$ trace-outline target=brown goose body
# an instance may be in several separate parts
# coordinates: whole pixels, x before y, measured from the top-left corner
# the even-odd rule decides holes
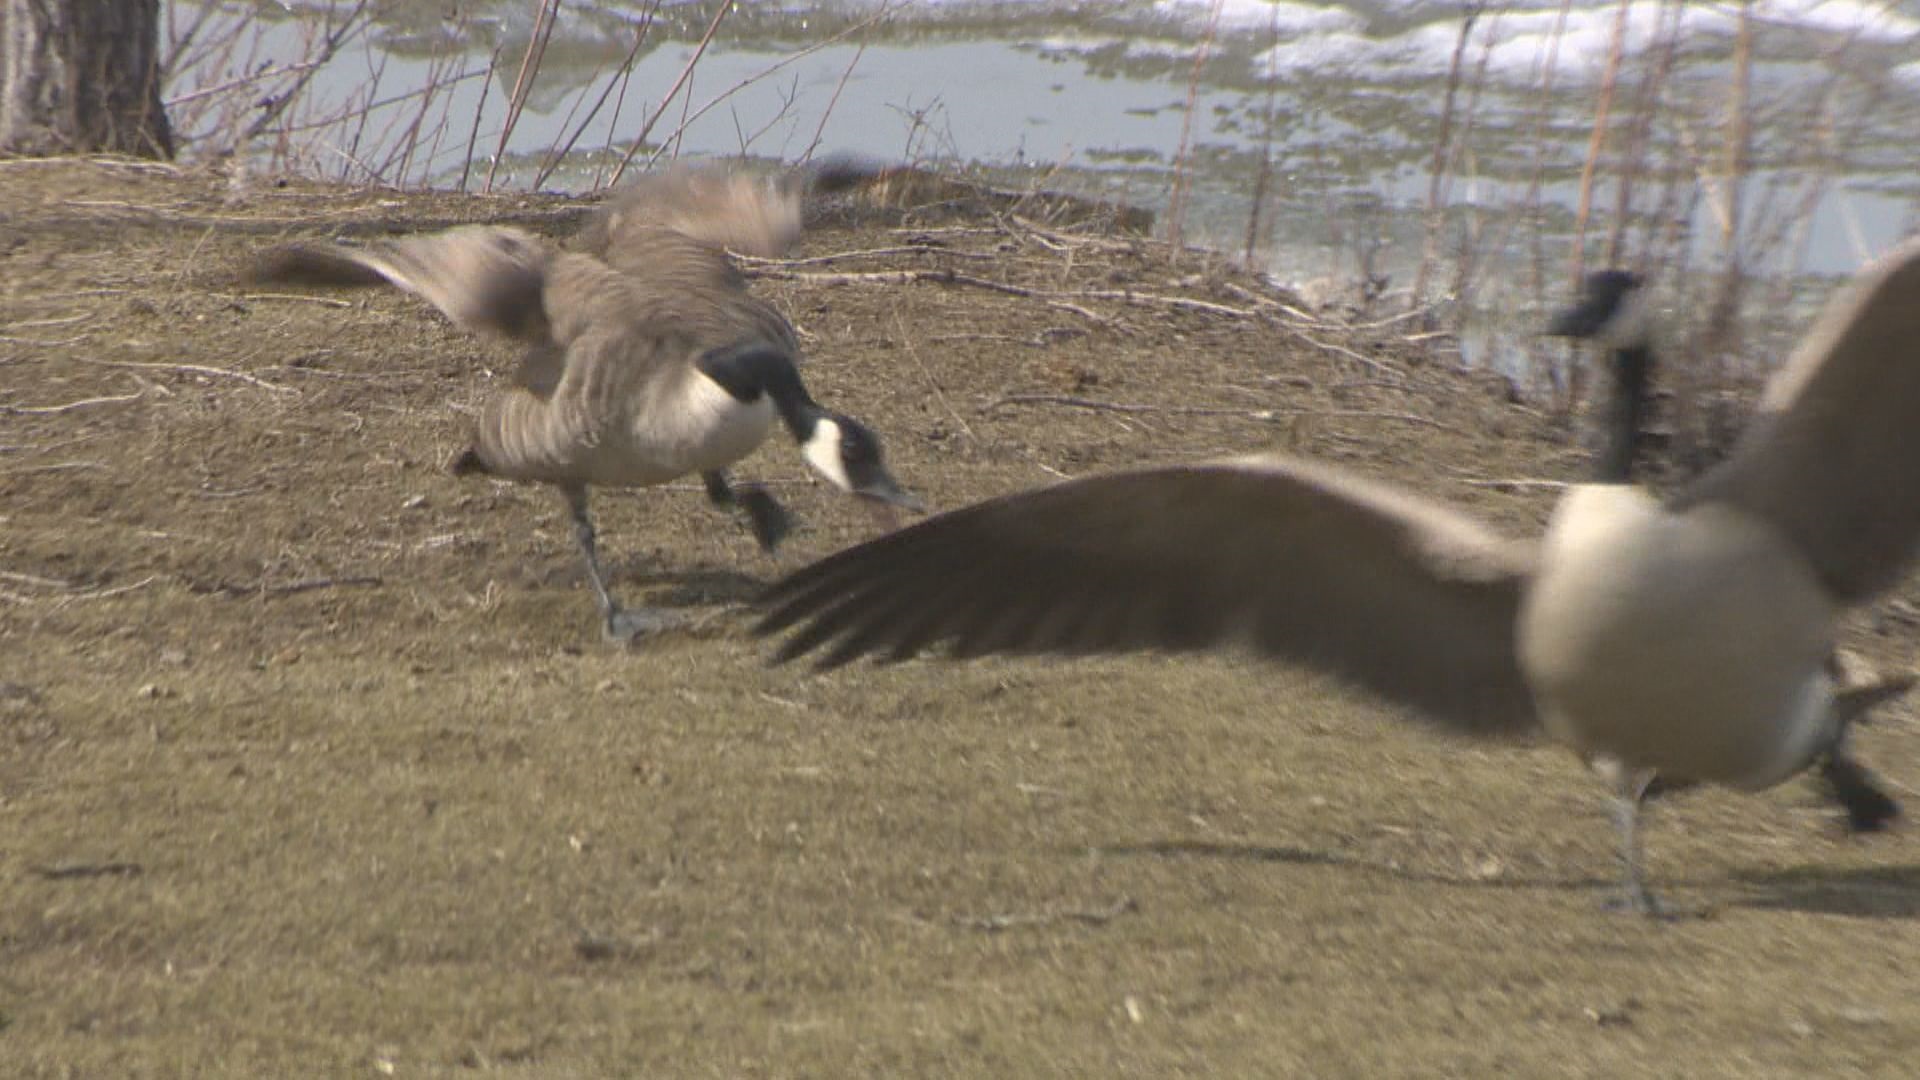
[[[473,449],[485,471],[509,479],[605,486],[652,486],[692,473],[724,469],[757,449],[771,433],[777,411],[768,395],[740,403],[700,369],[695,361],[716,347],[755,343],[797,361],[797,342],[785,318],[749,292],[723,252],[662,229],[645,239],[653,261],[633,260],[643,272],[627,273],[585,254],[545,251],[541,303],[549,318],[543,336],[531,341],[513,385],[486,404]]]
[[[762,632],[792,631],[780,659],[822,648],[829,666],[869,654],[896,660],[940,644],[956,655],[1212,648],[1243,641],[1261,655],[1334,673],[1448,729],[1514,736],[1542,729],[1606,764],[1617,781],[1628,901],[1642,911],[1654,906],[1639,879],[1635,809],[1654,775],[1757,789],[1797,772],[1837,742],[1854,712],[1887,695],[1887,688],[1842,689],[1830,664],[1837,616],[1898,580],[1920,540],[1920,242],[1897,249],[1834,301],[1768,389],[1761,413],[1732,457],[1663,504],[1624,484],[1579,485],[1567,494],[1540,542],[1505,539],[1443,504],[1310,462],[1273,457],[1147,469],[1077,480],[947,513],[805,567],[768,592]]]
[[[471,447],[455,462],[454,471],[553,484],[565,495],[609,635],[630,640],[665,623],[658,615],[623,611],[606,590],[586,505],[589,486],[650,486],[698,472],[715,502],[744,509],[761,544],[771,550],[787,529],[785,512],[757,486],[736,493],[723,470],[760,447],[779,419],[789,429],[808,462],[844,491],[884,502],[912,504],[882,465],[878,441],[863,426],[812,401],[798,374],[798,339],[784,315],[754,295],[720,242],[780,251],[797,236],[798,191],[687,169],[643,184],[641,196],[620,196],[588,233],[593,242],[569,252],[515,228],[468,226],[356,248],[296,245],[269,251],[251,271],[256,279],[359,285],[387,282],[422,296],[462,327],[506,336],[524,346],[523,360],[510,386],[486,403]]]

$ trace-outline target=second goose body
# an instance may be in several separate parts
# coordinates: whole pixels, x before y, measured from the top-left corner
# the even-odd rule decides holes
[[[1604,442],[1597,453],[1593,480],[1602,485],[1625,485],[1632,481],[1651,396],[1650,379],[1658,365],[1652,314],[1642,278],[1632,273],[1611,268],[1587,275],[1579,302],[1557,315],[1546,332],[1551,335],[1592,341],[1604,347],[1611,394],[1602,406]],[[1854,758],[1843,734],[1830,743],[1817,766],[1829,796],[1845,811],[1848,828],[1859,833],[1882,830],[1901,814],[1899,804],[1885,791],[1869,769]],[[1843,685],[1839,692],[1852,715],[1861,719],[1873,705],[1902,695],[1915,683],[1912,674]],[[1617,522],[1633,522],[1658,505],[1650,495],[1622,487],[1617,488],[1623,504]],[[1683,619],[1704,617],[1744,623],[1742,616],[1688,610],[1672,617]],[[1827,666],[1837,680],[1846,672],[1837,652],[1828,655]],[[1779,577],[1764,574],[1754,580],[1782,584],[1793,576],[1788,569]],[[1787,627],[1816,625],[1812,615],[1786,622]],[[1760,685],[1760,679],[1736,679],[1733,685],[1750,689]],[[1659,517],[1641,538],[1654,538],[1664,520]],[[1675,782],[1663,777],[1654,787],[1671,789]],[[1684,596],[1679,582],[1666,581],[1665,586]],[[1666,574],[1658,566],[1647,580],[1660,580]],[[1760,600],[1758,596],[1743,593],[1742,600]],[[1650,554],[1659,562],[1661,553],[1657,546]],[[1608,520],[1604,512],[1591,516],[1596,520]]]
[[[658,611],[622,608],[612,597],[600,565],[588,503],[589,487],[651,486],[697,472],[714,503],[743,508],[761,545],[771,550],[788,529],[785,512],[764,489],[731,486],[724,470],[762,444],[777,422],[787,428],[808,464],[839,489],[881,504],[916,505],[885,469],[878,440],[858,421],[818,406],[800,380],[796,334],[781,313],[751,293],[721,242],[775,254],[798,236],[798,189],[690,169],[655,178],[613,202],[580,251],[565,251],[513,227],[469,226],[357,248],[295,245],[271,251],[250,271],[255,278],[341,284],[391,283],[425,298],[462,327],[501,334],[525,346],[514,384],[486,404],[471,447],[456,459],[453,471],[554,484],[566,499],[608,637],[632,641],[672,621]]]
[[[1450,506],[1316,462],[1271,456],[1152,468],[1081,479],[956,510],[820,561],[773,587],[762,632],[792,630],[780,658],[824,648],[826,665],[870,654],[896,660],[941,643],[959,657],[998,653],[1099,653],[1141,648],[1191,650],[1243,643],[1261,654],[1336,674],[1443,726],[1468,733],[1517,735],[1545,728],[1613,779],[1628,907],[1655,910],[1640,873],[1638,810],[1653,780],[1762,789],[1808,766],[1839,743],[1858,712],[1899,689],[1840,687],[1831,662],[1838,614],[1892,587],[1920,542],[1920,242],[1898,249],[1834,301],[1767,389],[1757,416],[1731,458],[1664,501],[1618,483],[1573,487],[1538,542],[1504,537]]]

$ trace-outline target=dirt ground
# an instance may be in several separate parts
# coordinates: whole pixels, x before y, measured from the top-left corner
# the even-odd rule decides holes
[[[1053,1076],[1912,1076],[1920,1057],[1920,839],[1913,828],[1850,840],[1804,779],[1759,796],[1692,793],[1654,811],[1648,843],[1654,884],[1702,916],[1661,924],[1597,910],[1615,867],[1600,785],[1565,751],[1444,741],[1323,680],[1230,658],[861,666],[825,676],[767,665],[743,605],[780,571],[871,534],[866,513],[818,485],[779,437],[736,472],[771,483],[802,525],[777,563],[690,484],[598,497],[603,540],[622,594],[686,609],[693,627],[630,653],[602,644],[558,499],[547,490],[449,477],[442,466],[513,359],[397,292],[275,292],[233,284],[241,261],[276,238],[513,217],[567,232],[578,218],[562,200],[422,198],[289,187],[232,200],[219,180],[119,165],[0,162],[0,1076]],[[1486,481],[1576,477],[1583,460],[1549,421],[1398,340],[1398,327],[1297,329],[1259,281],[1131,242],[949,218],[912,228],[878,215],[816,229],[802,256],[845,256],[763,274],[757,284],[803,328],[814,395],[879,431],[897,475],[939,508],[1106,467],[1272,448],[1315,454],[1471,504],[1517,530],[1537,527],[1552,490]],[[1919,811],[1920,738],[1907,703],[1862,735],[1861,751]],[[1914,607],[1895,599],[1852,639],[1885,663],[1911,660]],[[944,269],[1025,288],[1030,296],[940,282],[821,281],[795,275]]]

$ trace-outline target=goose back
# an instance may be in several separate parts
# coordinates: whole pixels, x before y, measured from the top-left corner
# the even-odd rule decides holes
[[[778,313],[743,291],[715,290],[707,248],[695,244],[661,258],[661,266],[641,281],[583,254],[558,255],[547,267],[544,297],[552,332],[549,340],[531,347],[514,386],[489,403],[479,426],[476,449],[489,471],[507,478],[620,486],[654,484],[689,472],[723,467],[753,451],[770,431],[774,408],[764,396],[748,404],[735,400],[694,367],[693,359],[715,347],[748,339],[791,350],[792,329]]]
[[[626,230],[621,245],[590,261],[612,268],[624,282],[625,294],[617,301],[624,309],[606,314],[649,333],[680,331],[711,349],[763,341],[798,359],[799,342],[790,322],[772,305],[751,292],[747,282],[726,252],[690,235],[665,227],[637,227]],[[582,312],[605,310],[582,296]],[[561,303],[573,303],[574,296],[559,296]]]

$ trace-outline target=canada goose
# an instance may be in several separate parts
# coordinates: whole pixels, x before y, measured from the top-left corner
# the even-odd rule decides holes
[[[1766,390],[1758,415],[1732,457],[1662,503],[1633,486],[1589,483],[1568,490],[1539,541],[1508,539],[1446,504],[1312,461],[1264,456],[1125,471],[985,501],[846,550],[794,573],[765,594],[762,634],[799,627],[775,655],[781,661],[824,647],[825,667],[873,653],[895,661],[942,642],[955,654],[1207,649],[1242,642],[1264,656],[1326,670],[1457,732],[1514,736],[1542,729],[1600,767],[1613,783],[1627,908],[1656,910],[1640,874],[1639,807],[1652,778],[1766,789],[1815,761],[1876,696],[1840,693],[1829,667],[1838,615],[1895,584],[1920,538],[1920,242],[1894,252],[1832,303]]]
[[[452,465],[453,472],[550,483],[564,495],[608,637],[628,642],[671,624],[662,612],[622,608],[611,595],[598,559],[588,500],[589,486],[652,486],[698,472],[713,503],[741,506],[759,543],[771,551],[788,529],[787,514],[764,488],[730,485],[724,470],[763,443],[776,416],[785,424],[809,465],[839,489],[884,506],[919,506],[885,470],[878,438],[856,420],[817,405],[797,371],[798,343],[792,327],[775,308],[752,295],[721,242],[772,254],[798,236],[799,190],[690,169],[650,180],[634,195],[618,197],[586,236],[588,251],[566,252],[514,227],[467,226],[355,248],[296,244],[268,252],[250,271],[254,279],[351,284],[390,283],[422,296],[462,327],[501,334],[527,346],[513,385],[486,404],[473,444]]]
[[[1580,299],[1554,318],[1546,331],[1547,335],[1594,341],[1607,349],[1610,391],[1601,428],[1607,439],[1597,455],[1593,480],[1602,483],[1631,483],[1646,420],[1652,372],[1657,368],[1653,315],[1642,277],[1620,269],[1602,269],[1585,277]],[[1817,765],[1827,793],[1845,812],[1848,828],[1855,832],[1881,831],[1900,815],[1899,803],[1881,787],[1871,771],[1852,756],[1846,739],[1852,723],[1844,724]],[[1910,673],[1858,684],[1847,682],[1838,652],[1829,656],[1829,670],[1856,707],[1850,712],[1853,722],[1864,721],[1868,707],[1904,694],[1916,682]],[[1657,778],[1653,787],[1673,788],[1673,783]]]

